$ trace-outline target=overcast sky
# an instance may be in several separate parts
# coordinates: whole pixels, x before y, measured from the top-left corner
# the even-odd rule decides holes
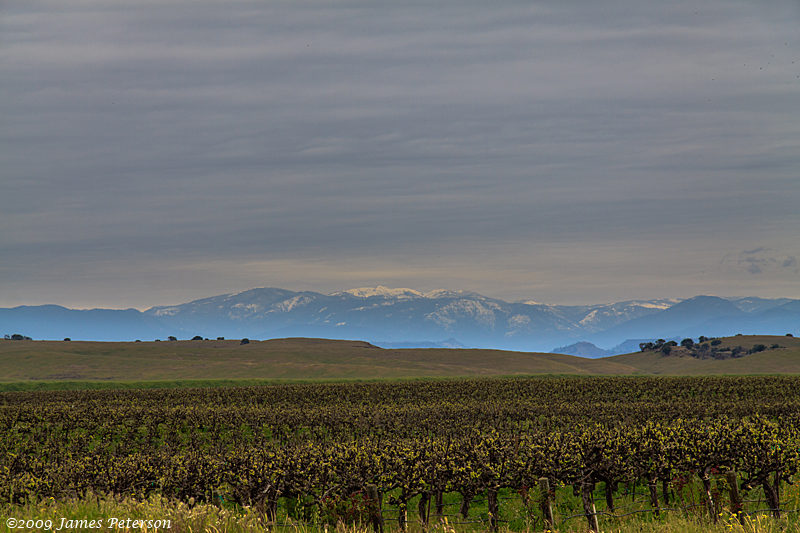
[[[522,299],[551,303],[589,303],[705,294],[800,298],[800,5],[796,0],[404,1],[2,0],[0,16],[0,307],[54,303],[71,307],[147,308],[263,286],[324,292],[367,286],[461,289],[511,301]]]

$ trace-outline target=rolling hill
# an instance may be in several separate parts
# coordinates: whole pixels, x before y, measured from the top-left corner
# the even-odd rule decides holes
[[[800,374],[800,339],[783,336],[741,335],[721,339],[720,347],[731,347],[740,346],[748,350],[759,344],[767,346],[777,344],[781,347],[730,359],[698,359],[688,355],[688,351],[681,347],[674,348],[668,356],[658,352],[638,352],[605,358],[604,360],[636,368],[637,372],[655,375],[705,375]]]
[[[561,354],[471,349],[383,349],[362,341],[350,341],[297,338],[256,341],[243,345],[238,341],[177,341],[118,343],[114,342],[34,341],[0,340],[0,383],[23,382],[115,382],[195,380],[386,379],[548,374],[554,375],[681,375],[758,374],[800,373],[800,340],[790,337],[739,336],[723,339],[721,346],[742,346],[750,349],[754,344],[778,345],[782,347],[727,360],[695,359],[677,347],[668,356],[657,352],[634,353],[597,359],[590,359]]]
[[[239,341],[180,341],[108,343],[90,342],[0,340],[0,382],[41,381],[131,381],[154,380],[262,379],[363,379],[452,377],[527,374],[631,374],[635,368],[611,361],[586,359],[560,354],[531,353],[473,349],[383,349],[362,341],[291,338],[252,342],[242,346]]]

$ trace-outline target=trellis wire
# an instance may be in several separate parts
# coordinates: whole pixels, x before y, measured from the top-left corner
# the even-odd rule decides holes
[[[604,516],[612,518],[621,518],[635,514],[661,512],[678,512],[706,506],[707,502],[699,502],[680,507],[663,507],[633,510],[622,514],[614,513],[607,510],[600,510],[593,513],[580,513],[569,516],[561,520],[561,525],[572,519],[590,516]],[[765,512],[798,513],[800,509],[786,509],[782,507],[792,503],[796,500],[794,498],[785,502],[780,509],[761,509],[745,513],[749,515]],[[490,522],[488,518],[487,519],[453,522],[448,521],[449,524],[458,525]],[[615,509],[624,509],[637,504],[648,503],[648,500],[635,500],[628,504],[617,507]],[[507,523],[530,518],[526,516],[511,518],[507,520],[495,519],[496,522]],[[460,514],[437,514],[429,514],[430,518],[454,517],[461,516]],[[455,502],[443,503],[441,507],[461,505],[463,500]],[[399,512],[401,509],[384,508],[381,512]],[[762,500],[747,499],[742,502],[757,503]],[[470,503],[479,503],[487,501],[485,498],[481,500],[470,500]],[[516,500],[516,497],[503,497],[498,500]],[[630,494],[617,496],[613,499],[623,499]],[[399,521],[399,518],[384,518],[384,520]],[[633,493],[634,495],[649,496],[648,494],[641,494]]]

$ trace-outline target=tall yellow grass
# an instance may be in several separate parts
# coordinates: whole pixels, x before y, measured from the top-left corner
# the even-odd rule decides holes
[[[209,504],[190,505],[155,496],[145,501],[97,496],[63,501],[47,500],[31,504],[0,507],[0,532],[47,531],[42,527],[18,527],[19,521],[50,521],[52,530],[57,530],[61,524],[73,520],[102,521],[103,528],[63,528],[62,532],[93,531],[113,531],[117,533],[232,533],[257,532],[286,533],[373,533],[369,527],[340,525],[335,527],[311,525],[292,521],[288,519],[277,525],[270,525],[253,509],[220,508]],[[605,526],[602,533],[800,533],[800,522],[785,519],[777,520],[767,515],[746,516],[741,524],[733,515],[722,513],[716,525],[703,518],[674,514],[657,521],[633,519],[612,527]],[[479,525],[452,525],[444,520],[426,527],[417,523],[409,523],[406,532],[411,533],[488,533],[488,529]],[[109,529],[112,518],[134,520],[169,521],[170,528],[125,527]],[[553,533],[583,533],[588,530],[585,521],[574,520],[553,529]],[[498,533],[510,533],[509,529],[501,527]],[[395,527],[387,526],[386,531],[400,531]],[[534,532],[532,528],[522,533]]]

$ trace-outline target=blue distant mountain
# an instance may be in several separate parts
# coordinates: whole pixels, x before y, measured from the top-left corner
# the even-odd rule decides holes
[[[633,340],[760,333],[771,334],[800,333],[800,300],[700,296],[686,300],[668,299],[623,302],[589,306],[564,306],[525,301],[511,303],[463,291],[433,291],[426,293],[413,290],[377,287],[348,290],[327,295],[308,291],[297,292],[276,288],[262,288],[202,299],[178,305],[154,307],[144,312],[134,310],[72,310],[54,305],[0,309],[0,333],[26,335],[35,339],[132,340],[166,339],[170,335],[184,340],[193,336],[261,339],[291,337],[309,337],[364,340],[379,346],[460,346],[548,352],[558,345],[567,348],[580,342],[591,342],[600,349],[593,350],[585,344],[575,348],[591,358],[639,344]]]
[[[38,340],[61,340],[68,338],[75,340],[114,341],[153,340],[157,338],[165,339],[172,334],[172,329],[158,320],[135,309],[119,310],[100,309],[84,310],[74,310],[55,305],[23,306],[13,308],[0,308],[0,333],[9,334],[19,333]]]
[[[711,296],[699,296],[679,302],[657,313],[632,319],[621,324],[589,337],[589,341],[598,345],[615,345],[619,339],[642,338],[662,338],[666,339],[681,335],[685,332],[692,331],[716,320],[720,325],[730,320],[735,320],[748,315],[733,303],[723,298]],[[717,335],[717,333],[698,333],[706,336]]]
[[[234,295],[224,295],[179,305],[151,308],[146,314],[176,328],[191,331],[209,331],[208,336],[219,334],[228,337],[272,338],[286,336],[308,336],[330,338],[356,338],[377,344],[430,342],[450,337],[467,346],[531,351],[548,349],[565,339],[600,330],[634,318],[666,309],[677,301],[628,302],[596,306],[554,306],[531,302],[510,303],[469,292],[440,290],[424,293],[410,289],[392,289],[378,287],[347,290],[327,295],[311,292],[292,292],[273,288],[255,289]]]
[[[800,316],[800,300],[789,300],[788,302],[772,307],[758,313],[741,315],[734,317],[719,317],[713,318],[693,328],[685,329],[690,335],[705,328],[706,329],[716,331],[718,336],[728,336],[740,333],[745,334],[782,335],[786,333],[799,334]]]

